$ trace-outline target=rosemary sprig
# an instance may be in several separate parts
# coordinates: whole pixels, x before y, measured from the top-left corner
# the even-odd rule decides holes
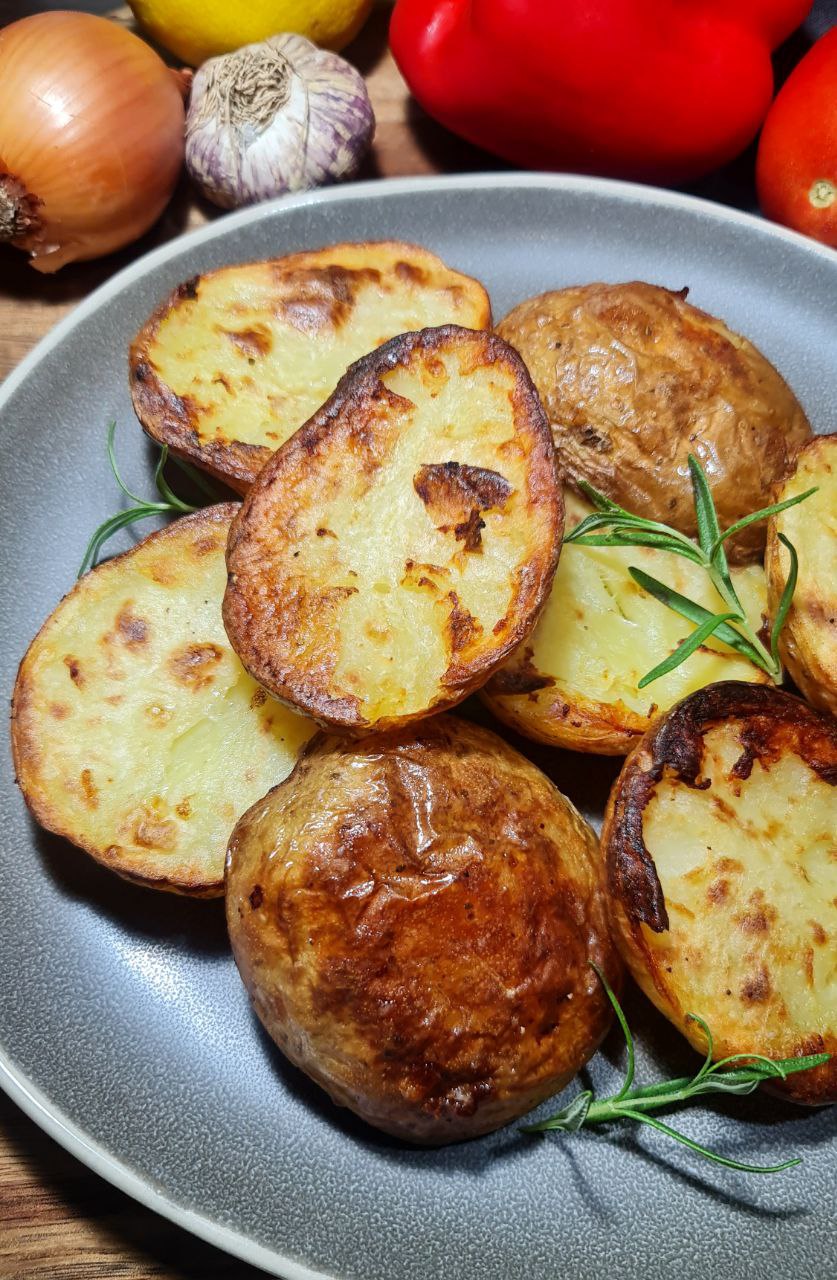
[[[565,544],[620,547],[646,546],[680,555],[705,569],[724,604],[724,611],[715,614],[638,568],[628,567],[632,578],[649,594],[697,626],[669,656],[640,679],[638,687],[643,688],[681,664],[703,643],[713,635],[778,681],[783,677],[778,651],[778,637],[789,610],[797,580],[798,560],[795,549],[784,535],[778,535],[790,554],[790,570],[772,626],[769,649],[762,642],[750,624],[731,578],[724,545],[731,536],[752,524],[802,502],[816,492],[815,488],[750,514],[722,532],[707,479],[697,459],[690,455],[689,464],[698,532],[697,541],[664,524],[632,514],[583,481],[579,486],[596,510],[565,537]]]
[[[154,474],[154,484],[161,499],[149,501],[133,493],[123,481],[115,458],[114,441],[116,424],[114,420],[108,425],[107,442],[107,453],[112,472],[118,486],[131,501],[133,505],[118,512],[101,523],[90,538],[78,574],[79,578],[97,564],[102,547],[119,530],[144,519],[163,514],[186,514],[196,511],[198,507],[188,503],[176,495],[165,478],[164,469],[169,458],[168,446],[162,445]],[[212,502],[218,501],[219,497],[210,482],[199,472],[173,455],[170,459],[184,472],[198,489]]]
[[[830,1054],[820,1054],[781,1060],[772,1060],[757,1054],[735,1054],[713,1063],[714,1048],[711,1030],[702,1018],[694,1014],[687,1015],[701,1027],[708,1043],[705,1062],[693,1077],[681,1077],[634,1089],[635,1057],[633,1038],[620,1003],[599,968],[592,964],[613,1007],[627,1044],[628,1062],[625,1076],[619,1091],[607,1098],[596,1099],[590,1089],[581,1092],[555,1116],[536,1124],[524,1127],[524,1133],[539,1133],[556,1130],[573,1133],[586,1126],[622,1120],[630,1120],[653,1128],[717,1164],[739,1171],[755,1173],[775,1173],[801,1164],[801,1158],[792,1158],[770,1166],[753,1165],[727,1158],[699,1144],[683,1133],[653,1116],[648,1112],[685,1103],[700,1095],[710,1093],[751,1094],[767,1079],[785,1079],[788,1075],[818,1066],[829,1060]]]

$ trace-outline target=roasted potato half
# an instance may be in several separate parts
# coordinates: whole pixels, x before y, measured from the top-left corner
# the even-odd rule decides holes
[[[757,1053],[775,1059],[821,1053],[837,1054],[837,723],[796,698],[772,688],[727,681],[696,692],[658,721],[628,758],[612,791],[601,836],[612,914],[622,954],[643,991],[701,1053],[707,1052],[703,1033],[689,1013],[703,1017],[713,1033],[716,1059],[737,1053]],[[837,1055],[819,1068],[793,1075],[776,1087],[798,1102],[837,1102]]]
[[[610,1006],[590,963],[594,961],[617,987],[621,966],[609,934],[596,835],[543,774],[491,732],[443,715],[387,734],[358,739],[319,736],[311,742],[291,776],[241,818],[230,840],[226,877],[227,918],[235,959],[261,1022],[285,1054],[333,1097],[379,1128],[416,1143],[439,1144],[484,1134],[519,1116],[564,1086],[594,1052],[610,1024]]]
[[[498,332],[521,352],[538,389],[551,424],[563,469],[572,483],[585,480],[629,510],[694,535],[696,526],[687,459],[693,452],[707,472],[722,528],[763,506],[770,488],[788,474],[797,449],[812,435],[804,411],[778,372],[749,341],[730,330],[723,322],[686,303],[686,290],[675,292],[640,282],[612,285],[597,283],[546,293],[518,304],[498,326]],[[730,557],[737,562],[759,558],[766,539],[763,523],[748,528],[729,543]]]
[[[77,844],[110,869],[143,885],[196,896],[213,896],[222,893],[225,848],[233,823],[267,788],[288,775],[314,725],[268,697],[242,668],[224,634],[220,608],[225,578],[224,551],[235,504],[225,504],[182,518],[86,575],[52,613],[32,643],[20,667],[12,703],[12,744],[18,781],[27,804],[41,825]]]
[[[789,570],[791,556],[779,539],[780,532],[793,544],[799,559],[798,577],[791,607],[780,636],[780,653],[789,673],[809,701],[837,717],[837,434],[816,437],[800,451],[795,471],[776,496],[779,502],[816,486],[817,492],[800,504],[770,519],[765,563],[771,613],[777,611]]]
[[[350,363],[401,332],[452,322],[478,330],[491,325],[490,301],[482,284],[451,269],[426,249],[401,242],[340,244],[273,260],[227,267],[195,277],[178,287],[155,311],[134,340],[130,354],[130,378],[135,411],[148,435],[244,493],[271,454],[325,401]]]
[[[725,606],[702,568],[676,555],[648,548],[623,548],[565,545],[547,602],[533,633],[480,691],[480,696],[497,717],[528,738],[573,750],[608,755],[626,754],[649,726],[654,716],[696,689],[723,678],[768,683],[770,677],[721,642],[711,639],[683,664],[640,691],[639,679],[670,654],[694,627],[647,593],[629,576],[628,565],[639,567],[714,612],[725,612]],[[766,608],[766,579],[759,565],[732,568],[735,585],[753,627],[758,631]],[[564,493],[567,528],[574,527],[593,509],[569,490]]]
[[[534,388],[518,355],[496,335],[450,326],[400,336],[352,366],[324,406],[273,457],[260,474],[232,525],[227,556],[229,580],[224,602],[224,620],[231,643],[247,669],[274,694],[323,723],[351,730],[384,729],[453,705],[479,686],[531,630],[551,585],[562,531],[563,508],[550,433]]]

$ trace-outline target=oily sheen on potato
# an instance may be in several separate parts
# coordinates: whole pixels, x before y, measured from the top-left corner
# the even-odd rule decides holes
[[[688,304],[685,289],[675,292],[642,282],[619,284],[596,283],[546,293],[521,303],[498,325],[498,332],[520,351],[537,386],[552,427],[565,475],[573,484],[584,479],[631,512],[672,525],[691,536],[697,531],[687,460],[693,453],[706,470],[722,528],[765,505],[771,487],[789,473],[796,451],[812,435],[805,414],[789,386],[757,348],[718,319]],[[764,524],[752,525],[727,544],[733,561],[760,559],[765,541]]]
[[[13,698],[12,739],[18,781],[28,806],[42,826],[74,842],[110,869],[143,885],[199,896],[222,893],[225,848],[233,823],[261,793],[286,776],[314,726],[268,697],[246,673],[225,639],[220,608],[225,577],[224,550],[235,503],[188,515],[86,575],[52,613],[30,647],[20,667]]]
[[[481,690],[481,697],[499,719],[527,737],[559,747],[599,754],[625,754],[649,727],[653,716],[696,689],[722,679],[737,679],[767,684],[770,677],[714,637],[678,667],[640,691],[640,678],[670,654],[694,627],[651,596],[631,579],[627,566],[639,567],[716,614],[727,609],[704,570],[682,557],[650,548],[595,547],[571,544],[563,547],[550,595],[533,633]],[[746,565],[732,568],[733,583],[756,631],[766,610],[766,578],[760,565]],[[593,509],[569,490],[565,491],[566,527],[574,527]]]
[[[455,704],[480,685],[531,630],[552,581],[562,529],[563,508],[550,433],[534,388],[518,355],[496,335],[448,326],[400,336],[352,366],[323,407],[275,454],[254,483],[230,531],[224,619],[230,641],[248,671],[273,694],[324,723],[354,730],[383,729]]]
[[[799,559],[798,576],[792,604],[780,636],[780,654],[790,674],[808,701],[837,717],[837,435],[818,436],[801,450],[794,473],[777,494],[779,502],[815,487],[818,492],[769,521],[765,566],[767,573],[771,614],[778,608],[790,566],[790,554],[778,539],[780,532],[793,544]]]
[[[837,1051],[837,869],[834,840],[837,823],[837,722],[796,698],[772,688],[731,682],[713,685],[690,696],[656,724],[628,758],[611,795],[601,839],[617,941],[635,979],[649,997],[701,1053],[707,1051],[702,1030],[687,1014],[699,1014],[712,1029],[716,1058],[736,1053],[757,1053],[776,1059]],[[775,1086],[792,1098],[809,1103],[837,1101],[837,1055],[829,1062]]]
[[[227,918],[235,959],[261,1021],[284,1053],[333,1097],[379,1128],[417,1143],[437,1144],[477,1136],[518,1117],[564,1085],[594,1052],[610,1022],[611,1009],[591,961],[617,985],[621,967],[608,931],[596,836],[565,797],[536,768],[489,731],[446,715],[393,731],[360,739],[320,735],[309,744],[293,774],[241,818],[230,840],[226,878]]]
[[[410,243],[388,242],[339,245],[271,260],[222,268],[184,282],[158,307],[133,342],[129,359],[134,408],[147,434],[244,493],[271,454],[322,404],[350,363],[401,332],[450,322],[477,329],[491,325],[490,303],[482,284],[453,270],[428,251]]]

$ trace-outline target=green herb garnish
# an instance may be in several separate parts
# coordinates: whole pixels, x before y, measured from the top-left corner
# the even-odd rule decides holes
[[[164,476],[164,469],[169,458],[168,446],[162,445],[153,480],[161,500],[151,501],[142,498],[128,489],[121,477],[115,457],[114,442],[116,422],[109,423],[107,438],[107,453],[111,469],[118,486],[134,505],[115,514],[101,523],[91,537],[77,576],[81,577],[97,564],[102,547],[119,530],[149,517],[164,514],[187,514],[199,510],[197,506],[188,503],[174,493]],[[170,458],[207,497],[208,501],[213,502],[220,500],[212,486],[202,474],[176,456]]]
[[[756,511],[721,531],[707,478],[696,458],[688,456],[698,529],[697,543],[672,527],[631,514],[584,481],[578,484],[596,510],[563,539],[566,544],[619,547],[646,546],[680,555],[705,569],[722,600],[726,610],[715,614],[638,568],[630,567],[629,574],[640,587],[678,614],[696,624],[696,629],[665,659],[638,681],[641,689],[678,666],[713,635],[778,681],[783,677],[778,651],[778,637],[787,616],[796,584],[798,563],[795,549],[783,533],[778,536],[792,558],[790,570],[771,630],[769,650],[751,627],[732,581],[724,546],[730,537],[752,524],[800,503],[816,492],[816,488]]]
[[[632,1088],[635,1074],[635,1053],[633,1039],[622,1007],[597,965],[593,966],[613,1007],[627,1044],[628,1060],[625,1078],[618,1092],[608,1098],[596,1099],[590,1089],[580,1093],[564,1109],[545,1121],[524,1127],[524,1133],[538,1133],[556,1130],[575,1132],[585,1126],[627,1120],[647,1125],[680,1143],[700,1155],[730,1169],[754,1173],[776,1173],[800,1164],[800,1158],[792,1158],[770,1166],[751,1165],[725,1157],[697,1143],[681,1132],[648,1113],[662,1108],[680,1105],[700,1095],[710,1093],[751,1094],[767,1079],[786,1079],[788,1075],[813,1068],[829,1061],[830,1054],[820,1054],[775,1061],[756,1054],[736,1054],[713,1063],[713,1040],[709,1025],[695,1013],[686,1015],[701,1027],[707,1042],[707,1054],[703,1065],[693,1077],[682,1077],[639,1088]]]

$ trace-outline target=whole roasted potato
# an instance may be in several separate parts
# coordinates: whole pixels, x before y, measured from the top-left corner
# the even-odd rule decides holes
[[[780,374],[749,341],[728,329],[723,322],[686,303],[686,290],[675,292],[641,282],[610,285],[598,283],[546,293],[518,304],[499,325],[498,332],[519,350],[532,374],[551,424],[562,467],[572,483],[584,479],[631,512],[672,525],[692,536],[697,530],[687,460],[692,452],[706,470],[722,528],[764,505],[771,487],[787,475],[797,450],[812,434],[804,412]],[[728,544],[732,560],[756,559],[765,545],[764,524],[749,527]]]
[[[713,1033],[715,1058],[747,1052],[780,1059],[824,1052],[837,1055],[837,982],[835,978],[835,941],[837,937],[837,865],[834,842],[837,825],[837,723],[796,698],[769,687],[727,681],[696,692],[660,719],[629,756],[611,794],[602,835],[612,916],[623,957],[644,992],[702,1054],[707,1048],[702,1028],[688,1014],[702,1016]],[[820,1067],[791,1076],[775,1087],[798,1102],[837,1102],[837,1056]]]
[[[769,521],[765,563],[771,614],[775,615],[786,583],[791,555],[779,540],[779,533],[787,537],[797,552],[799,562],[798,577],[791,607],[780,635],[780,654],[791,676],[809,701],[837,717],[837,435],[818,436],[801,449],[795,471],[776,496],[780,502],[815,487],[818,491],[798,505],[778,514]]]
[[[492,733],[447,715],[363,740],[319,736],[310,743],[292,775],[241,818],[230,840],[226,878],[227,919],[235,958],[261,1021],[285,1054],[341,1103],[381,1129],[415,1142],[438,1144],[486,1133],[519,1116],[565,1085],[594,1051],[606,1032],[612,1012],[591,961],[618,985],[620,965],[608,932],[596,836],[573,807],[537,769]]]

